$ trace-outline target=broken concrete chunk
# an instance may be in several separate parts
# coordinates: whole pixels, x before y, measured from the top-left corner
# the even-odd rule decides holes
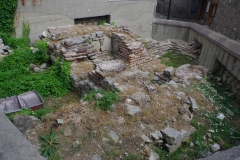
[[[181,132],[178,131],[172,128],[168,127],[161,131],[162,134],[164,139],[166,140],[169,145],[174,145],[180,141],[181,141]]]
[[[129,104],[125,104],[125,108],[127,112],[127,114],[131,115],[129,116],[135,116],[143,114],[142,113],[142,111],[140,107],[138,106],[131,105]]]

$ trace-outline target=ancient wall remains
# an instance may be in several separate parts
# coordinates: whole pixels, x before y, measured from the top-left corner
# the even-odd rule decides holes
[[[238,0],[221,0],[218,5],[217,11],[215,17],[214,17],[210,26],[211,29],[224,35],[230,38],[239,42],[240,42],[240,1]]]
[[[122,25],[131,27],[135,33],[139,34],[143,37],[150,37],[152,28],[152,21],[153,21],[156,4],[155,0],[149,0],[127,1],[120,1],[112,2],[105,0],[80,0],[67,0],[36,0],[36,4],[33,4],[32,1],[26,1],[24,7],[19,0],[19,2],[15,17],[15,21],[16,33],[17,37],[20,37],[22,32],[22,22],[24,21],[30,24],[31,29],[30,36],[32,42],[38,39],[39,34],[48,27],[53,27],[67,25],[73,25],[74,21],[79,21],[79,19],[84,18],[104,16],[109,16],[111,22],[113,22],[117,25]]]
[[[153,32],[152,37],[156,40],[162,40],[162,37],[169,37],[174,38],[174,35],[178,39],[188,39],[187,42],[192,42],[195,40],[201,44],[202,44],[201,51],[199,59],[199,64],[204,66],[208,68],[212,71],[216,69],[216,61],[217,61],[226,68],[227,71],[231,73],[231,77],[235,77],[234,79],[240,81],[240,52],[239,54],[240,47],[240,43],[237,42],[210,29],[204,26],[193,23],[177,21],[172,21],[161,19],[155,19],[153,26]],[[169,28],[174,28],[173,33],[169,32]],[[233,84],[232,88],[236,88],[236,83],[230,83]],[[178,30],[178,34],[176,34],[177,32]],[[237,91],[240,92],[240,90]]]

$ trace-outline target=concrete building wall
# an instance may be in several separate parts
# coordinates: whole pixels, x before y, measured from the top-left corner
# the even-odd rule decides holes
[[[220,0],[218,6],[216,14],[212,21],[211,25],[210,26],[211,29],[224,35],[239,42],[240,42],[240,1],[238,0]]]
[[[16,33],[18,37],[21,36],[22,30],[22,21],[29,22],[31,29],[30,37],[32,42],[38,39],[39,34],[43,32],[48,27],[60,26],[65,25],[70,25],[74,24],[74,19],[81,18],[100,16],[109,15],[111,16],[111,21],[114,21],[116,25],[124,25],[128,26],[136,33],[144,37],[150,37],[152,30],[152,22],[154,17],[156,5],[156,0],[146,0],[124,1],[109,2],[108,0],[37,0],[35,7],[32,3],[32,1],[26,1],[24,7],[19,0],[19,2],[15,18]]]

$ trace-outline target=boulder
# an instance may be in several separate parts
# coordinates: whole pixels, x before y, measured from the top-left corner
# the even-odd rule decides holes
[[[125,108],[127,112],[128,115],[133,116],[141,115],[142,113],[142,111],[140,107],[138,106],[131,105],[129,104],[125,104]]]
[[[163,136],[163,137],[169,145],[173,145],[179,143],[177,142],[181,141],[181,132],[178,131],[172,128],[168,127],[161,131],[161,132]]]
[[[141,107],[147,107],[149,105],[150,101],[150,97],[146,94],[142,92],[137,92],[133,94],[131,98],[134,100],[135,100],[136,103]]]
[[[30,131],[31,128],[35,126],[39,123],[39,119],[37,119],[37,118],[33,116],[29,116],[25,114],[21,115],[18,115],[13,118],[13,123],[22,133],[22,134],[26,136]]]
[[[170,78],[171,77],[174,75],[174,68],[172,67],[168,67],[164,70],[163,75]]]

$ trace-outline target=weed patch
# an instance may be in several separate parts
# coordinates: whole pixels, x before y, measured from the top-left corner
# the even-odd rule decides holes
[[[40,135],[40,139],[42,140],[42,146],[39,150],[41,151],[41,155],[45,157],[49,157],[49,159],[53,159],[53,158],[55,159],[59,148],[58,147],[59,142],[58,140],[58,136],[56,135],[56,131],[54,130],[48,135]],[[57,157],[59,157],[58,155]]]
[[[171,51],[163,55],[160,59],[162,64],[163,64],[169,67],[172,66],[175,68],[176,68],[184,64],[193,64],[191,65],[195,64],[191,58],[187,56],[182,54],[175,51]]]
[[[106,91],[102,89],[98,89],[100,90],[93,90],[83,96],[83,100],[88,101],[93,101],[95,102],[94,106],[94,110],[95,109],[99,107],[104,111],[108,110],[112,110],[111,105],[119,101],[120,98],[119,97],[117,93],[115,92],[117,91]],[[100,94],[104,97],[97,99],[95,95],[97,94]]]

